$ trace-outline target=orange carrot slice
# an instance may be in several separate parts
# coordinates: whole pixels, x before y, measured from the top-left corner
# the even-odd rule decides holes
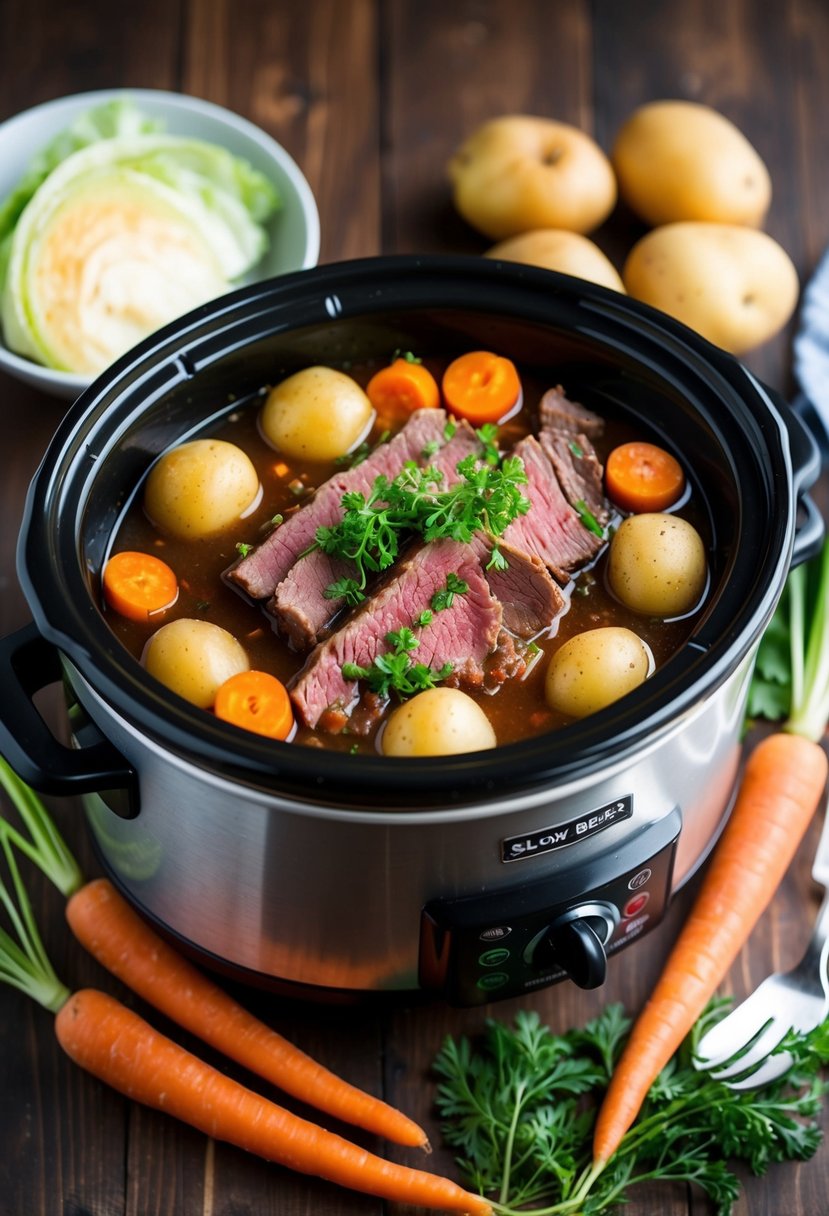
[[[623,510],[638,513],[663,511],[675,503],[681,497],[685,484],[685,478],[681,465],[670,453],[657,445],[646,442],[629,442],[613,449],[607,459],[605,470],[605,486],[609,498]]]
[[[515,365],[507,358],[485,351],[474,351],[460,356],[447,366],[442,379],[442,389],[447,408],[453,415],[464,418],[476,426],[501,422],[511,414],[521,399],[521,382]]]
[[[103,590],[106,603],[121,615],[129,619],[147,622],[150,617],[172,606],[178,597],[178,584],[175,573],[165,562],[154,556],[140,551],[122,551],[110,558],[103,571]]]
[[[217,691],[214,707],[215,716],[249,731],[275,739],[285,740],[291,732],[294,722],[290,699],[286,688],[277,678],[263,671],[251,670],[237,673],[222,684]]]
[[[365,392],[383,423],[402,424],[413,411],[425,408],[438,408],[440,404],[440,390],[434,376],[421,364],[402,357],[396,359],[388,366],[377,372],[368,383]]]

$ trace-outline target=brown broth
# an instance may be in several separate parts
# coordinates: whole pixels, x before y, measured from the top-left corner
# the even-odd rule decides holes
[[[253,668],[269,672],[288,685],[306,658],[292,651],[272,628],[272,621],[261,606],[252,604],[221,577],[238,556],[237,543],[256,545],[265,538],[274,515],[297,511],[315,488],[336,471],[336,464],[289,464],[263,439],[258,427],[259,399],[236,409],[206,434],[238,445],[248,454],[258,471],[264,492],[257,510],[219,538],[183,541],[159,533],[144,513],[137,494],[113,540],[112,552],[127,549],[150,551],[165,560],[179,576],[180,591],[177,603],[149,625],[133,622],[105,608],[108,624],[127,649],[139,660],[148,639],[159,625],[180,617],[206,619],[226,629],[243,644]],[[657,669],[680,648],[693,626],[693,616],[670,622],[640,616],[621,605],[608,590],[605,577],[607,545],[594,563],[576,574],[568,590],[569,609],[558,619],[555,636],[536,639],[541,650],[524,678],[505,682],[495,693],[477,693],[502,744],[546,733],[571,720],[549,709],[544,698],[544,675],[550,657],[563,642],[581,631],[607,625],[624,626],[636,632],[651,649]],[[537,428],[536,403],[555,378],[543,383],[523,374],[524,409],[500,429],[499,442],[504,449]],[[375,752],[377,732],[360,737],[345,730],[337,736],[299,726],[294,737],[295,743],[350,751]],[[601,461],[615,445],[642,436],[614,419],[607,419],[604,435],[594,444]],[[708,543],[706,521],[689,494],[677,513],[692,522]],[[364,386],[375,367],[348,368],[350,374]],[[433,363],[430,368],[439,378],[441,366]]]

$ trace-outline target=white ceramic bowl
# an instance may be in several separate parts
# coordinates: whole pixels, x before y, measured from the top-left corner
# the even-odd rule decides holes
[[[269,247],[264,257],[247,278],[248,282],[314,266],[319,256],[320,232],[318,211],[312,191],[296,163],[278,143],[252,123],[215,104],[189,96],[157,90],[117,89],[76,94],[39,105],[0,124],[0,201],[7,196],[21,178],[33,156],[84,111],[117,98],[127,98],[151,118],[163,120],[166,133],[188,136],[220,145],[248,161],[271,180],[279,191],[281,207],[268,223]],[[88,376],[52,370],[14,353],[4,345],[0,331],[0,370],[53,395],[73,400],[92,380]]]

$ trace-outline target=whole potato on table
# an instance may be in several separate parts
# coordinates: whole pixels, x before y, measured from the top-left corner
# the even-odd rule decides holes
[[[785,325],[794,311],[800,286],[795,268],[787,253],[766,233],[733,225],[686,222],[665,225],[650,232],[633,247],[623,267],[623,280],[630,296],[666,312],[732,354],[742,354],[769,339]]]
[[[725,116],[705,105],[686,101],[668,100],[649,103],[636,110],[618,132],[611,154],[621,197],[647,224],[656,225],[685,220],[705,221],[760,226],[771,201],[771,180],[764,162],[746,137]]]
[[[579,233],[561,229],[539,229],[512,237],[498,243],[486,252],[487,257],[537,266],[584,279],[621,292],[625,290],[620,276],[610,261],[594,242]]]
[[[594,140],[574,126],[539,117],[515,115],[490,120],[477,129],[460,147],[449,162],[448,170],[457,210],[467,222],[494,241],[540,228],[562,228],[583,233],[593,230],[608,216],[616,201],[616,181],[610,162]]]
[[[286,378],[270,391],[260,414],[260,426],[265,437],[277,450],[291,459],[321,461],[334,459],[347,453],[366,436],[376,414],[367,395],[353,378],[338,370],[322,365],[306,368]]]

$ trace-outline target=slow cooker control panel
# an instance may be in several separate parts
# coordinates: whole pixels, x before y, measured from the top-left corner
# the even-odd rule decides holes
[[[424,907],[421,918],[419,981],[422,988],[437,992],[456,1005],[477,1005],[531,991],[568,977],[584,988],[594,988],[604,982],[607,958],[661,922],[670,896],[675,851],[681,825],[681,815],[677,807],[664,818],[643,827],[620,846],[549,877],[525,882],[517,887],[488,894],[433,900]]]

